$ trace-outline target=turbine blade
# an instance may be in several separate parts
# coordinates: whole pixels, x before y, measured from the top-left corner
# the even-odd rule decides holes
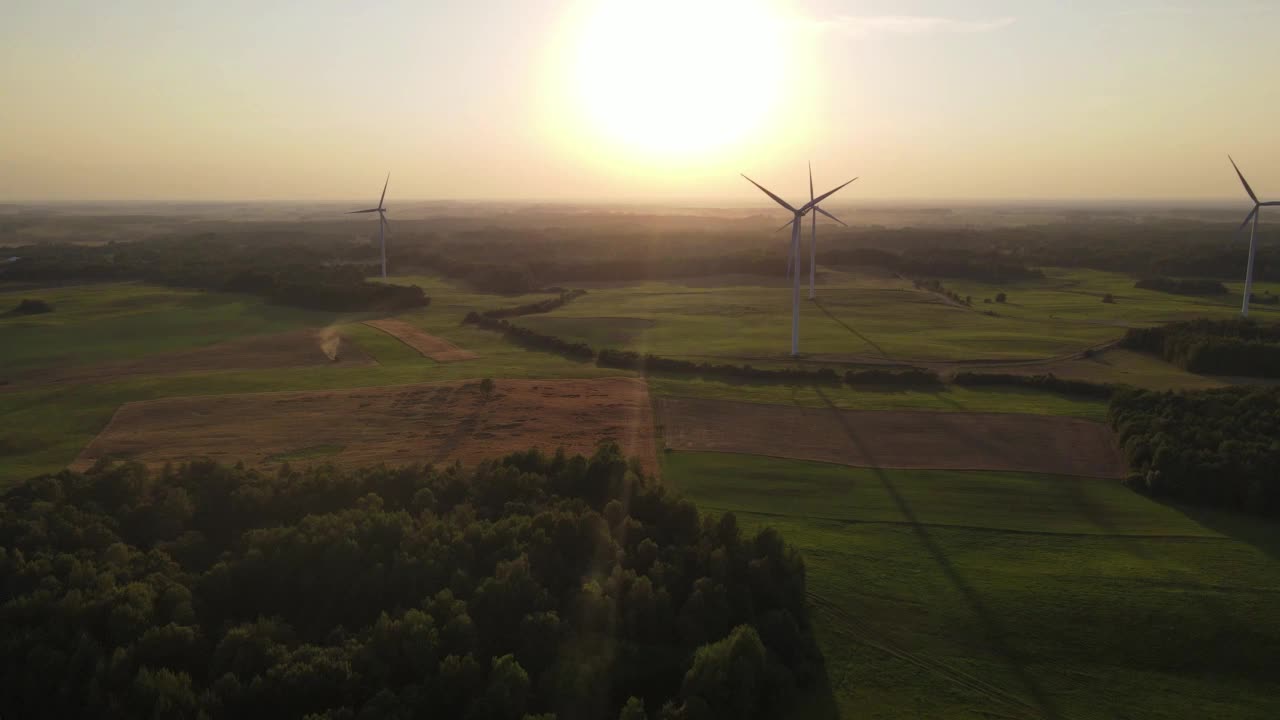
[[[858,179],[858,176],[849,181],[823,194],[812,200],[802,208],[802,211],[806,211],[837,192]]]
[[[380,213],[380,220],[381,224],[385,227],[388,232],[390,228],[390,222],[386,217],[385,213]]]
[[[1229,154],[1229,160],[1232,164],[1242,184],[1253,201],[1258,204],[1258,199],[1234,161]]]
[[[383,203],[385,199],[386,190],[389,183],[389,171],[386,178],[384,182],[384,188],[380,197],[378,208],[383,208]]]
[[[754,181],[743,173],[742,176],[771,198],[781,206],[794,213],[797,210],[778,196]]]
[[[379,212],[379,208],[373,208],[371,209],[367,209],[355,211],[351,211],[345,214],[353,214],[366,213]]]
[[[775,233],[791,227],[793,220],[789,220],[775,230]]]
[[[812,171],[811,160],[809,163],[809,176],[810,196],[812,202],[814,198],[814,188]]]
[[[1235,233],[1237,235],[1245,229],[1259,211],[1260,206],[1256,205],[1247,215]]]
[[[848,227],[847,224],[840,220],[840,219],[829,213],[820,207],[815,207],[814,210],[819,213],[836,222],[843,226]]]
[[[1260,203],[1261,206],[1280,206],[1280,201],[1272,201],[1268,202]]]

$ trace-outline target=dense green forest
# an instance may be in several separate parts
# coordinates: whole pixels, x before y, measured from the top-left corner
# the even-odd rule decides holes
[[[207,235],[131,243],[111,243],[97,246],[48,244],[11,249],[19,259],[5,265],[0,280],[53,284],[78,281],[144,281],[179,287],[249,293],[284,305],[330,311],[396,311],[430,304],[420,288],[366,282],[367,277],[376,273],[374,265],[355,262],[367,251],[346,244],[307,237],[306,233],[287,233],[264,237]]]
[[[1135,288],[1155,290],[1168,293],[1194,296],[1209,295],[1225,295],[1229,291],[1220,281],[1191,278],[1150,277],[1141,279],[1135,283]]]
[[[230,718],[637,718],[697,719],[774,717],[796,690],[822,673],[805,603],[803,560],[772,529],[745,537],[731,513],[711,518],[640,473],[609,444],[589,458],[524,452],[476,467],[338,470],[326,466],[269,473],[199,461],[153,473],[136,464],[120,463],[33,479],[5,494],[0,503],[0,716],[7,718],[71,717]]]
[[[1118,391],[1112,401],[1108,416],[1133,472],[1128,482],[1139,490],[1192,503],[1216,506],[1275,516],[1280,513],[1280,392],[1280,388],[1234,387],[1190,392],[1161,392],[1129,389]]]
[[[1169,362],[1195,373],[1257,377],[1280,377],[1280,323],[1264,323],[1242,317],[1226,320],[1200,319],[1147,328],[1128,329],[1121,342],[1122,347],[1157,355]]]

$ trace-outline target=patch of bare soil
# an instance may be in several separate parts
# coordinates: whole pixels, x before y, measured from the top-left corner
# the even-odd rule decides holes
[[[232,370],[260,370],[321,365],[358,366],[376,364],[375,360],[352,341],[329,329],[308,329],[283,333],[253,336],[188,350],[151,354],[134,359],[84,367],[41,370],[13,378],[7,389],[21,389],[32,385],[102,383],[133,377]]]
[[[335,390],[170,398],[125,404],[71,466],[83,470],[102,457],[131,458],[154,467],[201,458],[258,465],[275,465],[279,458],[304,457],[314,448],[326,449],[320,460],[346,466],[453,462],[470,463],[536,447],[551,453],[562,446],[569,453],[591,454],[601,440],[616,440],[628,456],[638,456],[648,472],[657,470],[653,415],[646,382],[631,377],[587,380],[497,380],[491,393],[484,393],[478,381]]]
[[[1020,414],[901,411],[857,411],[665,397],[655,401],[666,446],[677,450],[743,453],[828,462],[864,467],[1015,471],[1107,478],[1122,477],[1125,467],[1108,428],[1104,424],[1073,418]]]
[[[479,358],[477,354],[458,347],[446,340],[430,334],[415,326],[403,321],[392,319],[367,320],[363,323],[391,335],[429,359],[444,363],[469,360]]]

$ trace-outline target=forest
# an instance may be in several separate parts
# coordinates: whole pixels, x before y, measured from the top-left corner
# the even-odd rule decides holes
[[[603,444],[591,458],[530,450],[464,470],[458,466],[341,470],[325,466],[264,472],[197,461],[152,472],[139,464],[102,462],[83,474],[66,471],[33,479],[0,497],[0,663],[0,716],[8,718],[417,718],[529,719],[774,717],[795,691],[820,677],[822,660],[811,635],[802,558],[772,529],[744,535],[732,514],[710,517],[641,473],[613,444]]]
[[[375,265],[351,263],[352,248],[344,244],[326,243],[298,233],[266,237],[258,244],[253,237],[206,235],[180,239],[108,244],[95,246],[48,244],[11,249],[19,259],[6,265],[0,279],[18,282],[55,284],[79,281],[145,281],[168,286],[253,294],[279,304],[328,311],[373,311],[390,312],[429,305],[430,300],[418,287],[368,283],[365,278],[376,273]]]
[[[1200,319],[1146,328],[1130,328],[1120,342],[1122,347],[1156,355],[1191,372],[1206,374],[1271,378],[1280,377],[1280,323],[1266,323],[1244,318],[1225,320]]]
[[[1219,281],[1213,280],[1190,278],[1150,277],[1141,279],[1135,283],[1134,287],[1138,289],[1148,289],[1168,293],[1194,296],[1213,295],[1224,295],[1228,293],[1228,289]]]
[[[1280,446],[1280,388],[1242,386],[1199,391],[1169,392],[1129,389],[1121,390],[1113,397],[1108,415],[1132,472],[1126,482],[1137,490],[1195,504],[1215,506],[1273,516],[1280,514]]]

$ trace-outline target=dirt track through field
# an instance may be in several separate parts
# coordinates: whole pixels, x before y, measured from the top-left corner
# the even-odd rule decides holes
[[[1125,468],[1106,425],[1074,418],[1020,414],[900,411],[864,411],[812,408],[700,399],[662,397],[655,402],[667,447],[679,450],[730,452],[821,461],[864,467],[1015,471],[1107,478],[1122,477]]]
[[[394,319],[367,320],[363,323],[391,335],[429,359],[443,363],[470,360],[478,358],[477,354],[458,347],[445,339],[432,335],[409,323]]]
[[[83,470],[102,457],[127,457],[155,467],[205,457],[228,463],[273,464],[280,462],[329,461],[346,466],[451,462],[458,459],[465,464],[535,447],[551,453],[561,446],[570,453],[591,454],[600,440],[615,439],[628,456],[637,455],[650,473],[656,469],[654,426],[647,385],[634,377],[588,380],[496,380],[493,392],[485,394],[476,381],[321,391],[268,393],[171,398],[125,404],[71,466]]]
[[[358,366],[376,364],[375,360],[353,342],[329,329],[308,329],[281,333],[251,336],[188,350],[150,354],[130,360],[76,368],[56,368],[38,371],[16,377],[5,389],[16,390],[35,385],[62,383],[100,383],[142,376],[239,370],[262,370],[321,365],[338,366]]]

